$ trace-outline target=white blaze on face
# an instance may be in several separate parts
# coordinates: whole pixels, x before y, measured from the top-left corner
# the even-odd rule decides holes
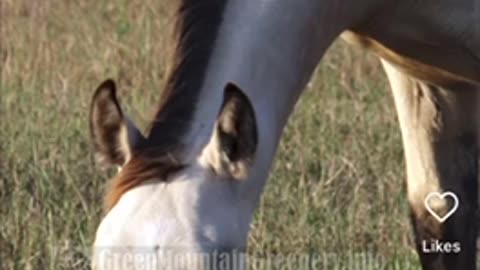
[[[160,154],[158,158],[167,163],[155,165],[176,168],[180,162],[183,166],[182,170],[170,173],[165,179],[136,179],[130,175],[134,162],[148,162],[147,159],[155,159],[136,149],[140,142],[149,143],[124,115],[116,99],[114,82],[108,80],[99,87],[93,99],[91,123],[97,153],[113,165],[124,166],[121,174],[108,193],[115,197],[109,207],[112,207],[101,223],[97,231],[93,264],[95,269],[158,269],[158,267],[143,268],[140,262],[130,262],[128,257],[150,253],[177,251],[189,253],[204,252],[206,256],[213,251],[228,252],[235,250],[244,251],[251,216],[253,211],[252,202],[245,192],[243,182],[238,180],[240,174],[246,180],[252,162],[255,158],[258,139],[255,111],[248,97],[233,83],[226,84],[224,90],[224,98],[208,142],[201,151],[189,151],[190,157],[180,156],[177,152],[178,160],[170,165],[169,160]],[[171,266],[169,262],[162,261],[161,269],[185,269],[184,267]],[[114,120],[104,118],[105,111],[115,116]],[[122,264],[122,252],[130,263]],[[108,263],[110,261],[123,266],[115,267]],[[131,189],[122,190],[131,183]],[[198,267],[190,267],[186,269],[202,269]],[[136,156],[131,155],[137,150]]]
[[[213,249],[226,250],[244,247],[250,219],[244,215],[246,209],[241,209],[240,199],[235,193],[234,180],[216,178],[210,169],[196,163],[171,178],[168,183],[157,181],[150,181],[127,192],[104,218],[98,228],[95,243],[94,261],[95,269],[105,269],[113,262],[121,264],[121,254],[126,257],[133,256],[147,256],[153,252],[158,254],[158,258],[178,251],[200,255],[205,255]],[[159,261],[163,266],[169,269],[165,261]],[[136,262],[140,268],[143,262]]]

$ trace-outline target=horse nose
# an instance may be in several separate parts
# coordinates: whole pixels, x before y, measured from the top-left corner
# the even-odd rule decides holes
[[[212,259],[212,263],[206,269],[237,270],[241,270],[246,269],[245,262],[246,262],[246,258],[245,254],[244,249],[240,249],[233,247],[223,247],[225,248],[215,250],[211,254]]]
[[[196,257],[201,260],[196,262],[198,263],[187,270],[193,269],[198,270],[241,270],[246,269],[245,261],[246,262],[245,252],[232,247],[227,247],[229,248],[224,248],[211,250],[201,253],[199,257]]]
[[[159,266],[163,269],[176,270],[241,270],[246,269],[245,261],[245,254],[244,249],[240,249],[232,247],[214,248],[210,247],[206,248],[204,247],[200,249],[185,249],[181,248],[175,249],[163,249],[158,251]]]

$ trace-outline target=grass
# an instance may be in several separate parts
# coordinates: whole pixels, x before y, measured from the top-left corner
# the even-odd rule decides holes
[[[91,95],[98,83],[107,77],[115,78],[120,86],[120,96],[123,104],[136,122],[145,127],[150,118],[164,83],[169,56],[172,14],[169,1],[138,0],[90,1],[52,1],[3,0],[0,5],[0,221],[0,269],[88,269],[89,252],[96,227],[100,221],[103,187],[111,174],[95,167],[89,145],[87,117]],[[380,63],[371,55],[337,41],[327,53],[299,102],[284,133],[273,170],[253,222],[248,244],[249,252],[262,258],[265,254],[315,254],[323,256],[321,269],[349,269],[354,256],[371,255],[386,264],[386,269],[420,269],[412,245],[404,186],[404,166],[401,142],[392,100]],[[368,267],[359,269],[379,269],[378,265]]]

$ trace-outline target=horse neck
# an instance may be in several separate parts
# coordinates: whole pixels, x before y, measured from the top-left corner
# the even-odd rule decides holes
[[[222,20],[215,38],[214,46],[204,71],[204,76],[198,91],[198,96],[192,106],[194,111],[189,123],[188,131],[182,134],[182,144],[186,146],[192,158],[197,156],[210,139],[217,115],[223,99],[224,86],[230,82],[237,84],[250,99],[255,111],[258,127],[259,141],[255,161],[249,175],[251,185],[245,185],[247,192],[253,196],[252,202],[256,203],[268,173],[283,128],[298,97],[308,81],[316,65],[333,40],[357,18],[361,8],[342,3],[340,8],[338,1],[299,0],[295,1],[247,0],[230,0],[225,3]],[[346,14],[344,10],[349,10],[357,15]]]
[[[259,142],[256,159],[249,177],[258,179],[255,183],[262,185],[267,175],[283,128],[300,93],[308,81],[313,70],[325,51],[348,22],[335,19],[336,13],[319,4],[323,1],[256,1],[234,0],[227,4],[221,25],[197,103],[187,138],[187,143],[194,154],[199,152],[209,140],[223,97],[223,89],[228,82],[234,82],[248,95],[255,109],[259,132]]]

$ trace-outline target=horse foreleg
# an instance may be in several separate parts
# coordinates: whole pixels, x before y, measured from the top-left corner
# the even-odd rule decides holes
[[[411,208],[411,218],[415,235],[416,247],[424,270],[475,270],[476,250],[478,198],[477,190],[478,162],[478,134],[477,129],[480,89],[472,85],[452,85],[445,87],[433,85],[405,74],[388,62],[382,61],[392,88],[401,129],[406,160],[408,200]],[[434,192],[442,193],[452,191],[458,198],[458,208],[451,217],[442,223],[426,209],[425,200],[428,195]],[[431,207],[439,216],[443,216],[454,207],[454,201],[447,197],[429,201]]]

